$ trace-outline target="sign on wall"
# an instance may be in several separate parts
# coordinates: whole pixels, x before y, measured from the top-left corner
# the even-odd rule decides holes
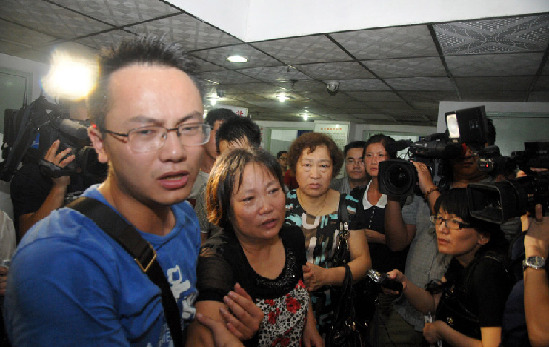
[[[248,109],[243,107],[238,107],[217,103],[214,108],[225,108],[230,110],[234,112],[239,116],[246,117],[248,117]]]
[[[348,138],[349,128],[350,122],[336,122],[315,121],[314,132],[324,133],[330,136],[335,142],[342,151],[348,142]]]

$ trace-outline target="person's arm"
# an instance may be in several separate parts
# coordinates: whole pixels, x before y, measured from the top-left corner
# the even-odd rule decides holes
[[[438,320],[432,323],[426,323],[423,332],[425,338],[427,342],[433,344],[440,340],[444,340],[450,345],[456,347],[499,347],[501,340],[501,327],[481,327],[481,340],[475,339],[467,336],[450,327],[447,323]]]
[[[309,307],[307,313],[306,324],[304,328],[303,337],[303,342],[305,347],[310,347],[314,346],[316,347],[320,347],[324,346],[322,337],[320,335],[316,327],[316,320],[314,316],[314,312],[310,303],[309,302]]]
[[[410,303],[415,308],[419,311],[425,314],[436,312],[435,311],[440,295],[441,294],[433,295],[426,290],[417,286],[413,283],[409,281],[405,275],[400,271],[395,269],[387,273],[388,278],[401,282],[403,287],[402,292]]]
[[[367,240],[369,244],[374,243],[382,244],[386,244],[386,235],[374,230],[365,228],[364,230]]]
[[[190,346],[214,346],[214,337],[212,331],[207,326],[200,324],[200,322],[196,320],[192,322],[188,328],[187,339],[186,344]],[[196,303],[196,309],[197,315],[201,315],[209,318],[217,322],[223,323],[223,320],[221,312],[226,309],[222,302],[214,301],[200,301]]]
[[[45,200],[37,211],[19,216],[19,238],[22,238],[26,232],[35,224],[42,219],[50,214],[54,210],[63,206],[64,200],[68,185],[70,184],[70,176],[62,176],[58,178],[52,178],[53,185]],[[63,168],[75,159],[75,155],[68,155],[71,150],[69,148],[57,153],[60,143],[57,139],[50,147],[43,159]]]
[[[358,281],[363,278],[371,267],[371,262],[367,240],[364,230],[350,230],[349,241],[348,243],[349,247],[351,260],[348,264],[352,273],[354,281]],[[345,269],[343,266],[331,268],[323,268],[311,263],[307,263],[303,268],[304,281],[309,291],[315,290],[325,285],[341,285],[345,277]]]
[[[402,215],[402,209],[400,203],[400,199],[398,198],[388,196],[388,200],[385,209],[385,236],[386,244],[391,251],[399,251],[403,250],[410,245],[415,235],[416,230],[416,226],[411,224],[405,224]]]
[[[215,347],[244,347],[241,341],[228,331],[224,324],[221,322],[208,317],[202,314],[198,313],[196,317],[199,322],[210,330],[214,337]]]
[[[524,302],[526,322],[529,340],[532,346],[545,346],[549,345],[549,284],[546,267],[542,269],[527,268],[524,272]],[[525,257],[529,257],[538,256],[543,257],[547,260],[549,253],[549,217],[545,217],[541,218],[541,205],[536,212],[536,220],[531,221],[529,228],[524,240],[525,250]]]
[[[432,213],[434,212],[434,206],[436,201],[440,195],[438,188],[434,183],[432,179],[431,174],[428,167],[424,163],[418,162],[413,162],[413,166],[414,165],[418,174],[419,186],[424,196],[427,201]]]

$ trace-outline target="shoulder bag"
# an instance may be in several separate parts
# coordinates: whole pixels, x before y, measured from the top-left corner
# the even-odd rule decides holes
[[[119,215],[109,207],[96,199],[84,197],[81,197],[76,200],[67,206],[81,213],[96,223],[98,227],[120,244],[127,253],[132,256],[143,273],[147,275],[151,281],[161,289],[162,297],[162,304],[166,320],[173,340],[174,346],[179,347],[184,346],[181,316],[175,299],[171,291],[170,286],[156,257],[156,252],[149,242],[142,238],[134,226],[128,223]]]

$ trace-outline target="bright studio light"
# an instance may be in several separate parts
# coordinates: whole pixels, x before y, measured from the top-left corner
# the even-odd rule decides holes
[[[279,101],[280,102],[282,103],[289,99],[290,98],[286,95],[287,94],[283,92],[276,94],[276,97]]]
[[[70,54],[61,50],[55,50],[52,55],[51,66],[47,75],[42,78],[42,85],[46,93],[53,97],[58,97],[64,99],[80,99],[86,97],[94,87],[98,69],[96,63],[89,59]]]

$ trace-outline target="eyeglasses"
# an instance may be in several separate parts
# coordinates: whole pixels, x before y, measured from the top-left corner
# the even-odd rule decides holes
[[[320,172],[325,173],[332,167],[331,163],[325,162],[320,162],[315,165]],[[313,166],[315,166],[313,162],[311,161],[300,161],[300,166],[304,172],[309,172],[311,171]]]
[[[436,226],[441,226],[444,221],[445,225],[448,229],[455,230],[466,228],[470,227],[470,225],[466,223],[460,221],[454,218],[445,219],[440,216],[430,216],[430,219],[432,223]]]
[[[349,165],[353,165],[364,166],[364,161],[361,159],[348,158],[347,157],[346,162]]]
[[[173,128],[167,128],[160,126],[148,126],[132,129],[126,133],[119,133],[104,128],[100,129],[102,132],[122,137],[126,137],[132,151],[141,153],[158,150],[164,146],[169,131],[175,131],[182,145],[187,146],[199,146],[204,144],[209,141],[211,129],[209,125],[201,123],[183,123]]]

